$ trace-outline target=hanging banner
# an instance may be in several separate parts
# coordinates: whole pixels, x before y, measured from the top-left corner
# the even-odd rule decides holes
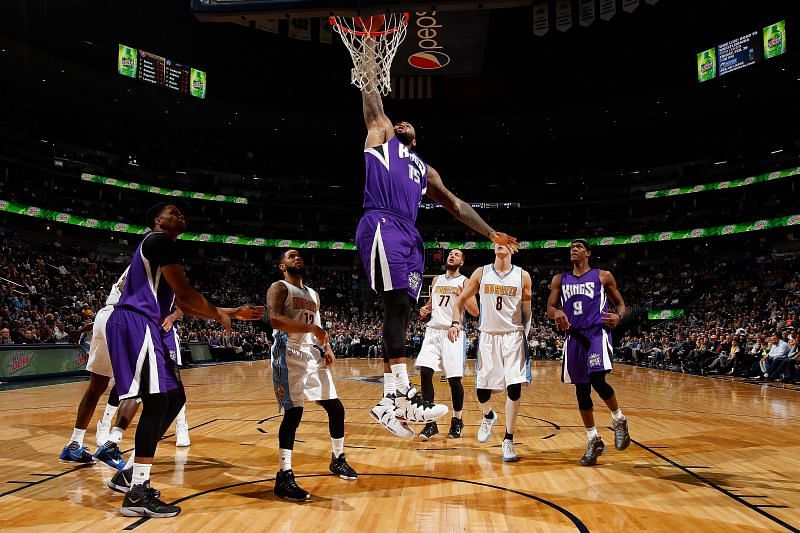
[[[289,37],[297,40],[310,41],[311,39],[311,32],[310,28],[311,24],[311,19],[307,18],[292,18],[289,20],[288,35]]]
[[[408,25],[406,38],[400,46],[392,66],[392,76],[466,75],[479,73],[483,70],[489,15],[488,11],[443,12],[412,12]]]
[[[234,196],[218,195],[205,193],[164,188],[116,179],[99,176],[87,173],[81,173],[81,180],[86,181],[133,190],[169,196],[194,199],[242,204],[248,204],[247,198]]]
[[[615,16],[617,8],[616,5],[616,0],[600,0],[599,15],[601,19],[605,21],[609,21]]]
[[[714,183],[693,186],[658,190],[645,193],[645,198],[650,199],[652,198],[674,196],[693,193],[734,188],[772,181],[798,175],[800,175],[800,167],[793,168],[762,174],[741,179],[725,181]]]
[[[665,231],[625,236],[593,237],[586,240],[591,244],[597,246],[624,245],[720,236],[800,225],[800,213],[776,218],[707,228],[697,228],[689,230]],[[49,210],[0,199],[0,212],[38,218],[95,229],[143,235],[148,229],[138,225],[80,217],[72,214]],[[355,244],[350,242],[256,238],[232,235],[222,235],[202,233],[184,233],[179,236],[180,240],[279,248],[292,248],[346,250],[356,250]],[[491,249],[494,244],[488,241],[452,242],[424,242],[425,248],[432,249],[438,248],[483,249]],[[568,248],[572,241],[568,239],[552,239],[520,242],[520,250],[537,249]]]
[[[623,3],[622,7],[625,12],[632,13],[639,7],[640,0],[622,0]]]
[[[319,32],[319,39],[321,43],[331,44],[333,39],[332,25],[331,27],[328,17],[323,19],[319,19],[319,24],[320,28]]]
[[[255,22],[255,27],[260,30],[275,34],[279,33],[279,19],[260,19]]]
[[[595,0],[579,0],[578,8],[579,12],[579,24],[583,27],[587,27],[594,23],[596,17],[595,4]]]
[[[541,37],[549,32],[549,7],[547,2],[542,2],[533,5],[533,31],[534,35]]]
[[[685,309],[675,309],[673,310],[660,310],[648,311],[648,320],[669,320],[681,317],[685,314]]]
[[[555,9],[556,9],[555,17],[557,30],[562,32],[566,32],[571,28],[573,23],[572,18],[572,0],[557,0]]]

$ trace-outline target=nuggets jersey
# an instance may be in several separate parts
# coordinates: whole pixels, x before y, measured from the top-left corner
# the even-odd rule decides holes
[[[428,167],[415,153],[409,150],[396,136],[381,145],[365,149],[366,175],[363,206],[365,210],[388,210],[415,222],[421,197],[426,192]]]
[[[115,305],[119,302],[121,295],[121,290],[124,285],[130,267],[128,267],[111,287],[109,294],[106,300],[106,305]]]
[[[498,274],[494,268],[494,263],[484,266],[479,289],[480,307],[479,330],[484,333],[498,334],[525,330],[522,321],[522,298],[523,290],[522,269],[514,265],[509,272],[503,275]]]
[[[308,324],[315,324],[321,327],[321,318],[319,312],[319,296],[314,290],[306,286],[299,288],[284,280],[279,280],[288,288],[288,292],[284,305],[284,314],[291,319],[300,322]],[[287,345],[295,347],[313,345],[317,343],[316,338],[312,333],[286,333],[279,330],[275,329],[272,336],[276,339],[285,334],[287,337]]]
[[[436,279],[434,284],[431,289],[431,317],[426,326],[438,329],[449,329],[453,319],[453,311],[457,298],[456,289],[463,287],[466,278],[463,274],[451,278],[446,275],[440,275]]]
[[[161,266],[152,264],[143,254],[142,247],[146,240],[160,232],[150,232],[140,243],[133,254],[127,273],[126,279],[120,290],[121,294],[116,306],[119,308],[132,310],[144,315],[150,320],[159,324],[171,313],[175,297],[171,286],[162,278]]]
[[[576,276],[569,272],[563,273],[561,277],[561,300],[562,308],[570,323],[570,329],[584,330],[603,325],[601,312],[608,311],[608,301],[600,277],[598,269],[593,269],[580,276]]]

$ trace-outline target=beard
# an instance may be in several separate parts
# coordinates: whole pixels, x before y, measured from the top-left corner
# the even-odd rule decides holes
[[[395,134],[398,139],[405,145],[409,145],[414,139],[414,138],[410,133],[406,131],[407,132],[395,133]]]
[[[302,276],[305,272],[305,268],[303,267],[291,267],[287,266],[286,269],[287,272],[293,275],[298,275]]]

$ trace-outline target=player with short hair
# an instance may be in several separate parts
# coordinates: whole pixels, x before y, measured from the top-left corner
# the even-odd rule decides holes
[[[570,253],[573,270],[554,275],[547,304],[547,314],[566,335],[563,348],[562,371],[562,382],[575,384],[578,404],[582,419],[587,432],[588,446],[580,461],[580,465],[589,466],[595,465],[605,446],[595,427],[591,389],[595,390],[611,411],[612,423],[615,434],[615,447],[619,450],[625,450],[630,443],[627,420],[618,404],[614,390],[606,381],[606,374],[612,370],[612,347],[611,330],[615,328],[626,314],[626,306],[617,288],[616,281],[611,272],[590,268],[591,244],[583,238],[571,241]],[[609,312],[609,301],[615,306],[615,312]]]
[[[448,342],[447,335],[452,321],[453,309],[467,279],[460,271],[464,264],[464,252],[456,248],[449,252],[445,266],[445,274],[437,276],[432,281],[430,295],[427,304],[420,308],[420,320],[430,315],[421,349],[415,363],[415,368],[419,369],[422,383],[422,397],[433,404],[435,396],[432,376],[434,372],[441,371],[449,384],[453,406],[453,414],[448,434],[449,438],[460,438],[463,428],[462,416],[464,393],[462,382],[466,360],[466,334],[462,331],[455,343]],[[427,423],[419,435],[420,439],[426,441],[439,433],[436,421]],[[466,302],[466,310],[475,317],[479,314],[477,302],[472,298]]]
[[[453,343],[463,331],[462,314],[468,300],[479,294],[480,306],[478,355],[476,362],[476,389],[483,416],[477,439],[483,443],[489,440],[497,416],[491,405],[492,392],[506,390],[506,430],[502,445],[503,462],[514,462],[518,460],[513,440],[517,416],[519,411],[522,385],[531,381],[527,339],[531,324],[532,279],[527,271],[511,264],[511,251],[507,245],[494,244],[495,262],[474,271],[458,298],[453,311],[451,328],[447,334]]]

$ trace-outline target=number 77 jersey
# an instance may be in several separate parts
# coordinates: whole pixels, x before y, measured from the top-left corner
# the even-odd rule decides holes
[[[437,329],[449,329],[452,322],[453,312],[458,295],[459,289],[462,288],[466,280],[465,275],[460,275],[453,277],[448,277],[446,274],[437,276],[431,288],[431,318],[426,326]]]
[[[608,301],[600,278],[599,269],[592,269],[580,276],[576,276],[570,272],[562,273],[560,290],[562,308],[570,323],[570,329],[584,330],[603,325],[601,313],[608,311]]]
[[[502,275],[496,271],[492,263],[483,267],[479,291],[480,310],[479,329],[482,333],[501,334],[524,330],[522,319],[522,305],[523,283],[522,268],[515,266],[508,272]]]

